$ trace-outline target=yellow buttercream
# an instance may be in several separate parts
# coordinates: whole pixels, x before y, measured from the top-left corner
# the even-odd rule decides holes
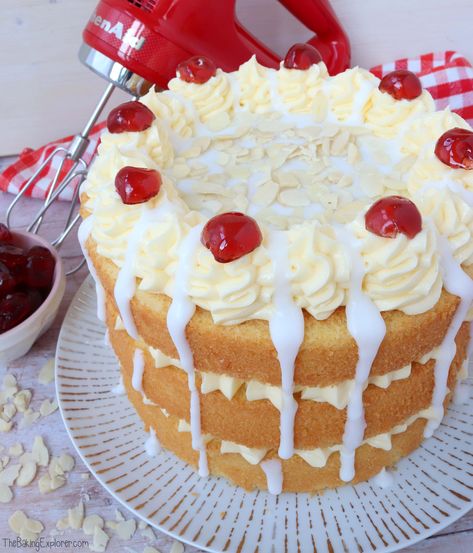
[[[375,135],[379,136],[392,137],[398,134],[406,123],[427,113],[428,114],[434,112],[435,107],[432,97],[428,91],[423,91],[419,97],[413,100],[396,100],[390,94],[379,91],[376,87],[371,96],[369,104],[365,107],[365,120]]]
[[[189,286],[190,300],[210,312],[217,323],[232,324],[255,318],[269,319],[273,311],[274,277],[273,266],[267,250],[268,239],[275,226],[286,230],[289,245],[287,274],[295,302],[317,318],[324,319],[345,302],[351,271],[348,254],[336,240],[331,224],[343,210],[344,225],[359,217],[350,227],[361,242],[366,272],[363,288],[381,310],[399,309],[410,315],[430,309],[438,299],[442,285],[433,223],[449,240],[459,262],[473,264],[472,211],[460,192],[473,190],[473,171],[453,170],[437,160],[433,152],[436,138],[450,126],[467,126],[462,120],[448,111],[433,114],[430,96],[426,93],[412,103],[398,102],[377,90],[377,78],[356,67],[332,78],[325,75],[320,65],[306,71],[265,69],[252,58],[234,73],[219,72],[203,86],[171,80],[171,90],[161,93],[149,92],[143,100],[158,117],[145,133],[104,134],[98,155],[82,188],[88,197],[86,208],[95,214],[92,233],[99,252],[122,268],[129,238],[146,210],[156,209],[156,222],[146,228],[132,262],[139,289],[172,295],[179,246],[191,227],[207,220],[210,214],[231,210],[247,211],[258,219],[264,238],[262,245],[250,254],[228,264],[218,264],[209,251],[200,245],[196,248]],[[424,217],[424,230],[411,241],[402,234],[395,239],[383,239],[365,230],[361,213],[375,198],[392,193],[413,197]],[[160,170],[164,183],[158,196],[145,204],[124,206],[114,188],[115,174],[126,165]],[[319,93],[326,98],[329,112],[322,126],[314,102]],[[212,127],[219,129],[218,141],[213,142]],[[288,108],[283,114],[279,109],[281,102]],[[451,186],[440,194],[438,188]],[[349,128],[348,136],[340,131]]]
[[[213,130],[221,130],[230,124],[233,114],[233,107],[234,101],[229,79],[227,74],[218,69],[216,75],[203,84],[191,83],[186,82],[177,77],[171,80],[168,84],[169,90],[181,96],[193,104],[201,121]]]
[[[323,118],[328,108],[326,97],[321,90],[324,82],[328,75],[326,66],[322,63],[312,65],[308,70],[286,69],[282,64],[277,74],[278,82],[278,93],[287,109],[291,112],[301,113],[310,112],[317,112],[320,114],[318,120]]]
[[[380,311],[385,311],[398,309],[409,315],[421,313],[431,309],[438,301],[442,288],[442,279],[439,267],[439,259],[435,234],[432,228],[425,224],[421,232],[411,239],[400,233],[396,238],[383,238],[366,230],[363,217],[359,217],[351,226],[354,233],[361,241],[361,254],[365,265],[366,273],[363,283],[364,290],[374,302]]]
[[[339,305],[344,305],[349,281],[350,268],[347,256],[336,239],[332,228],[327,225],[323,226],[314,222],[307,222],[306,224],[296,225],[288,230],[288,237],[290,248],[288,273],[290,274],[293,293],[296,302],[299,306],[304,308],[317,319],[326,319]]]
[[[372,91],[378,86],[378,80],[370,72],[356,67],[346,71],[326,80],[324,89],[329,101],[329,109],[336,120],[340,121],[344,121],[351,124],[361,124],[363,121],[363,112],[370,98]]]
[[[180,98],[170,91],[165,91],[158,93],[153,89],[139,100],[144,104],[159,118],[168,124],[170,128],[184,138],[190,138],[194,133],[194,129],[195,123],[193,114],[188,105]]]
[[[457,195],[453,193],[448,189],[429,189],[419,196],[418,204],[423,214],[432,218],[439,232],[447,238],[452,248],[453,254],[457,261],[468,266],[473,263],[473,209]]]
[[[254,55],[249,61],[242,65],[237,73],[237,77],[240,90],[239,104],[243,108],[255,113],[264,113],[270,111],[272,107],[272,103],[270,85],[266,75],[269,70],[258,63]]]

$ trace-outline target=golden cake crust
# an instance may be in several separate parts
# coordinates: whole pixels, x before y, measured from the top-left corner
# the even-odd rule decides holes
[[[247,401],[242,388],[230,401],[219,391],[200,395],[202,432],[226,440],[234,442],[253,448],[277,448],[280,440],[280,412],[267,400]],[[363,394],[367,427],[365,431],[365,438],[388,432],[395,426],[430,406],[434,383],[433,367],[436,362],[432,359],[424,365],[413,363],[410,377],[392,383],[385,389],[370,384]],[[295,447],[301,449],[331,446],[342,442],[346,418],[346,409],[338,409],[327,403],[302,400],[296,395],[299,407],[295,419]],[[156,368],[152,356],[144,349],[145,366],[142,380],[144,392],[147,398],[176,417],[190,422],[189,413],[190,397],[186,372],[173,366]],[[109,337],[126,377],[130,380],[133,373],[133,358],[135,349],[143,348],[143,344],[136,342],[123,330],[115,330],[114,323],[118,313],[112,297],[108,296],[106,308]],[[451,390],[465,356],[469,333],[468,325],[464,323],[457,337],[457,352],[450,371],[448,384]],[[200,376],[196,374],[196,384],[200,390]]]
[[[153,428],[163,447],[171,451],[184,461],[197,468],[199,455],[192,449],[190,433],[177,431],[177,418],[172,416],[166,417],[158,407],[144,404],[140,393],[132,389],[130,376],[124,371],[124,382],[128,396],[147,429]],[[423,440],[424,419],[418,419],[403,432],[392,436],[392,449],[387,451],[364,444],[356,450],[355,463],[355,477],[350,484],[367,480],[377,474],[385,467],[390,467],[417,448]],[[314,492],[347,484],[339,479],[340,459],[338,452],[334,452],[329,458],[325,467],[321,468],[312,467],[299,457],[294,456],[288,460],[281,460],[283,476],[283,492]],[[225,477],[235,484],[249,490],[257,488],[267,489],[266,477],[260,466],[250,464],[239,454],[220,454],[220,440],[214,439],[207,444],[207,455],[209,470],[212,475]],[[276,452],[270,451],[266,458],[276,457]],[[446,407],[450,399],[450,394],[445,402]]]
[[[213,324],[210,313],[198,307],[186,330],[186,335],[193,353],[195,368],[200,371],[229,375],[246,381],[255,380],[273,385],[280,385],[281,370],[269,333],[269,326],[266,321],[254,320],[231,326]],[[358,353],[356,343],[347,330],[345,308],[338,308],[327,320],[319,321],[305,313],[305,337],[296,361],[294,383],[305,386],[329,386],[354,377]],[[430,352],[442,342],[459,304],[459,299],[443,290],[440,299],[430,311],[416,315],[406,315],[399,311],[382,312],[388,330],[371,369],[371,375],[382,375],[402,367]],[[165,295],[137,290],[130,303],[138,333],[146,343],[173,358],[179,357],[168,331],[166,318],[171,299]],[[99,254],[94,240],[89,237],[86,246],[99,278],[108,295],[112,297],[119,269],[113,262]]]
[[[126,391],[146,427],[153,427],[162,444],[205,474],[206,456],[211,474],[224,476],[245,488],[273,489],[271,479],[283,480],[283,490],[311,492],[368,479],[421,445],[426,419],[430,435],[440,422],[442,406],[447,407],[468,350],[471,293],[459,272],[462,264],[473,277],[473,213],[461,190],[473,187],[465,172],[449,166],[431,146],[446,130],[469,125],[448,110],[437,112],[428,90],[405,102],[387,93],[371,73],[356,67],[331,78],[322,62],[301,71],[264,69],[253,56],[235,72],[218,71],[204,83],[189,83],[176,75],[165,94],[150,93],[142,101],[154,115],[146,129],[105,133],[96,160],[82,188],[80,241],[97,284],[111,343],[120,362]],[[154,186],[139,186],[140,169],[152,171]],[[265,475],[260,459],[275,459],[274,474]],[[456,185],[430,187],[432,181]],[[247,396],[270,398],[247,401]],[[243,217],[235,224],[235,210]]]

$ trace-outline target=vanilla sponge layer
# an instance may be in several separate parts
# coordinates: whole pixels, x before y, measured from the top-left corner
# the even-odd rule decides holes
[[[240,389],[230,401],[219,390],[200,395],[202,433],[252,448],[278,449],[280,437],[280,412],[267,400],[247,401],[244,390]],[[107,323],[111,343],[119,360],[126,378],[131,379],[134,370],[133,361],[135,349],[143,349],[145,362],[142,383],[143,393],[149,400],[175,417],[189,422],[190,398],[186,372],[173,366],[157,368],[145,344],[136,342],[124,331],[115,329],[115,322],[118,312],[112,297],[108,296],[106,301]],[[393,382],[385,389],[372,385],[368,386],[363,395],[367,427],[364,433],[367,438],[390,432],[395,427],[421,411],[430,407],[434,383],[433,371],[435,359],[423,364],[413,363],[411,374],[408,378]],[[346,417],[346,409],[338,409],[329,404],[300,399],[300,394],[295,394],[298,404],[295,422],[295,449],[306,449],[330,447],[342,443]],[[469,333],[468,325],[464,323],[457,337],[457,353],[453,361],[448,382],[449,389],[453,389],[455,379],[465,357]],[[201,384],[200,377],[197,373],[196,383],[199,390]]]
[[[192,350],[196,369],[202,372],[225,374],[247,381],[254,380],[276,386],[280,385],[280,367],[275,349],[270,338],[268,322],[260,320],[251,320],[238,325],[228,326],[214,324],[209,312],[198,308],[187,328],[187,337]],[[329,386],[354,378],[358,354],[357,346],[347,329],[345,309],[340,307],[327,320],[319,321],[305,313],[305,337],[296,361],[294,381],[297,386]],[[375,359],[371,372],[373,376],[382,375],[399,369],[424,356],[441,344],[460,300],[444,290],[434,308],[422,314],[408,316],[399,311],[382,312],[387,328],[386,336]],[[171,299],[163,294],[155,294],[137,290],[130,304],[138,332],[146,344],[161,351],[169,357],[178,358],[177,352],[168,332],[166,318]],[[89,237],[86,246],[99,278],[109,297],[113,299],[113,292],[119,269],[112,261],[98,254],[95,240]]]
[[[120,361],[127,393],[147,428],[153,427],[163,446],[194,466],[198,463],[196,452],[192,450],[190,432],[178,432],[179,420],[189,421],[190,400],[186,374],[181,369],[170,366],[157,369],[147,346],[155,347],[174,359],[178,356],[167,331],[166,318],[170,300],[165,296],[137,291],[130,305],[142,340],[137,344],[125,331],[114,328],[118,314],[112,290],[119,271],[113,263],[97,254],[94,243],[89,239],[88,247],[106,295],[107,324],[112,345]],[[440,345],[457,306],[458,299],[444,292],[434,309],[420,316],[408,317],[398,312],[384,314],[389,332],[371,373],[382,375],[412,363],[411,376],[393,382],[385,389],[370,385],[364,392],[367,425],[365,437],[370,438],[389,432],[430,406],[434,382],[433,375],[434,360],[422,364],[413,362]],[[275,457],[279,443],[280,412],[267,400],[247,401],[242,389],[230,401],[219,390],[201,395],[202,434],[208,434],[207,455],[211,474],[220,475],[247,489],[266,488],[266,478],[259,464],[250,464],[240,453],[222,453],[222,440],[252,448],[265,448],[265,459]],[[267,323],[252,321],[233,327],[215,326],[208,313],[198,309],[189,326],[187,334],[194,353],[196,367],[199,371],[233,376],[244,381],[255,380],[277,386],[280,382],[280,369],[269,335]],[[344,312],[343,308],[322,323],[307,316],[305,341],[297,362],[296,385],[329,386],[353,377],[357,354],[356,346],[347,332]],[[331,447],[341,443],[345,424],[345,411],[328,404],[300,399],[296,393],[299,406],[295,427],[295,447],[299,450]],[[423,439],[424,418],[418,418],[402,432],[391,435],[391,449],[364,444],[356,450],[354,482],[366,480],[393,464],[419,446]],[[344,484],[339,480],[340,458],[336,450],[328,458],[325,466],[316,469],[298,455],[282,462],[285,491],[315,491]],[[451,367],[448,383],[450,389],[454,388],[457,374],[464,359],[468,340],[468,326],[465,322],[457,336],[457,353]],[[137,347],[144,351],[143,394],[132,387],[133,357]],[[144,402],[144,395],[155,405]],[[198,375],[197,386],[202,385]]]
[[[123,370],[124,382],[127,393],[146,429],[153,428],[162,446],[176,454],[179,458],[197,468],[199,455],[191,447],[191,433],[178,431],[179,422],[176,416],[165,416],[159,407],[143,403],[141,394],[132,388],[130,375]],[[404,432],[392,435],[390,451],[364,444],[356,450],[355,461],[355,479],[350,483],[365,481],[379,473],[385,467],[391,467],[418,447],[422,441],[425,419],[420,418],[413,422]],[[314,468],[300,457],[296,455],[288,460],[281,460],[283,475],[283,492],[315,492],[328,488],[332,488],[347,484],[339,479],[340,461],[339,452],[334,452],[328,459],[326,465],[321,468]],[[238,453],[221,453],[221,440],[213,438],[206,444],[209,470],[212,475],[224,477],[249,491],[256,488],[266,490],[267,486],[266,477],[259,464],[251,464]],[[266,454],[265,459],[276,458],[276,452],[272,450]],[[446,407],[450,399],[450,394],[444,403]]]
[[[224,394],[227,399],[231,400],[242,386],[244,387],[246,399],[250,401],[268,399],[280,412],[282,407],[282,390],[280,386],[274,386],[253,380],[246,382],[228,375],[212,373],[199,373],[201,380],[200,392],[205,394],[218,390]],[[339,409],[347,407],[355,382],[354,380],[347,380],[331,386],[317,387],[294,386],[294,393],[300,393],[300,399],[329,403]],[[404,379],[410,376],[412,369],[412,363],[402,368],[380,376],[370,376],[366,385],[372,384],[385,389],[394,381]],[[183,369],[180,360],[171,358],[154,348],[140,343],[140,347],[147,350],[153,358],[156,369],[171,366]],[[436,348],[416,362],[423,365],[437,356],[440,348]],[[121,317],[117,316],[115,324],[115,330],[125,330]]]

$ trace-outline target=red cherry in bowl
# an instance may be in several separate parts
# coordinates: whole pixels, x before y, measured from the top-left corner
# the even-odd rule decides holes
[[[228,212],[216,216],[210,219],[205,226],[202,232],[201,241],[204,246],[211,251],[216,261],[220,263],[226,263],[234,261],[248,254],[260,246],[262,239],[262,234],[256,221],[252,218],[242,213],[236,212]]]
[[[114,134],[118,134],[126,132],[139,132],[147,130],[152,124],[155,119],[155,116],[151,110],[146,106],[138,101],[130,101],[122,104],[113,109],[108,116],[107,121],[107,127],[110,133]]]
[[[27,292],[13,292],[15,293],[8,294],[0,300],[0,334],[16,326],[26,319],[35,309],[35,305]]]
[[[130,205],[143,203],[156,196],[159,192],[162,182],[160,173],[155,170],[126,166],[117,173],[115,180],[115,187],[124,204]]]
[[[422,229],[422,218],[420,213],[415,204],[409,199],[399,196],[388,196],[376,201],[368,210],[365,215],[365,226],[367,230],[379,236],[387,238],[395,238],[400,232],[412,240]]]
[[[435,148],[435,153],[438,159],[445,164],[453,168],[458,168],[470,170],[473,169],[473,131],[456,127],[447,131],[438,139]]]
[[[31,312],[32,313],[38,309],[46,298],[49,291],[49,289],[43,293],[36,289],[27,289],[26,292],[28,296],[29,304],[30,304]]]
[[[395,70],[384,76],[378,87],[381,92],[387,93],[397,100],[412,100],[418,97],[422,94],[422,85],[418,77],[413,72],[406,70]]]
[[[177,73],[180,79],[189,83],[203,84],[205,83],[216,74],[216,66],[213,61],[204,56],[194,56],[181,63],[177,66]]]
[[[5,295],[13,291],[17,283],[15,279],[8,268],[4,263],[0,262],[0,297]]]
[[[323,59],[319,51],[314,47],[306,43],[295,43],[288,51],[285,57],[283,64],[285,68],[290,69],[307,70],[313,65],[322,61]]]
[[[28,286],[32,288],[50,289],[53,281],[55,266],[55,260],[49,249],[39,246],[34,246],[27,252],[27,261],[24,273],[24,283]]]
[[[4,244],[0,244],[0,260],[10,271],[15,278],[20,278],[26,265],[27,259],[23,249],[12,245]]]
[[[6,225],[2,223],[0,223],[0,243],[7,244],[11,244],[12,240],[12,235],[10,231]]]

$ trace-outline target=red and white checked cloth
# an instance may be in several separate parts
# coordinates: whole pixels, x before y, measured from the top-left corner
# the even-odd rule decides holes
[[[407,69],[416,73],[420,78],[423,85],[433,96],[437,109],[442,109],[448,106],[473,125],[473,67],[464,57],[453,51],[425,54],[418,57],[401,59],[372,68],[371,72],[380,78],[394,69]],[[18,160],[4,170],[0,175],[0,190],[15,194],[22,188],[44,159],[58,146],[67,146],[73,137],[67,137],[60,140],[52,142],[36,150],[27,148],[23,151]],[[39,181],[28,191],[27,195],[37,198],[44,198],[61,158],[55,158],[41,173]],[[90,136],[90,143],[84,156],[84,161],[89,162],[95,154],[105,123],[101,122],[94,127]],[[60,199],[70,200],[74,191],[70,188],[61,193]],[[63,175],[67,173],[68,166],[63,169]]]

